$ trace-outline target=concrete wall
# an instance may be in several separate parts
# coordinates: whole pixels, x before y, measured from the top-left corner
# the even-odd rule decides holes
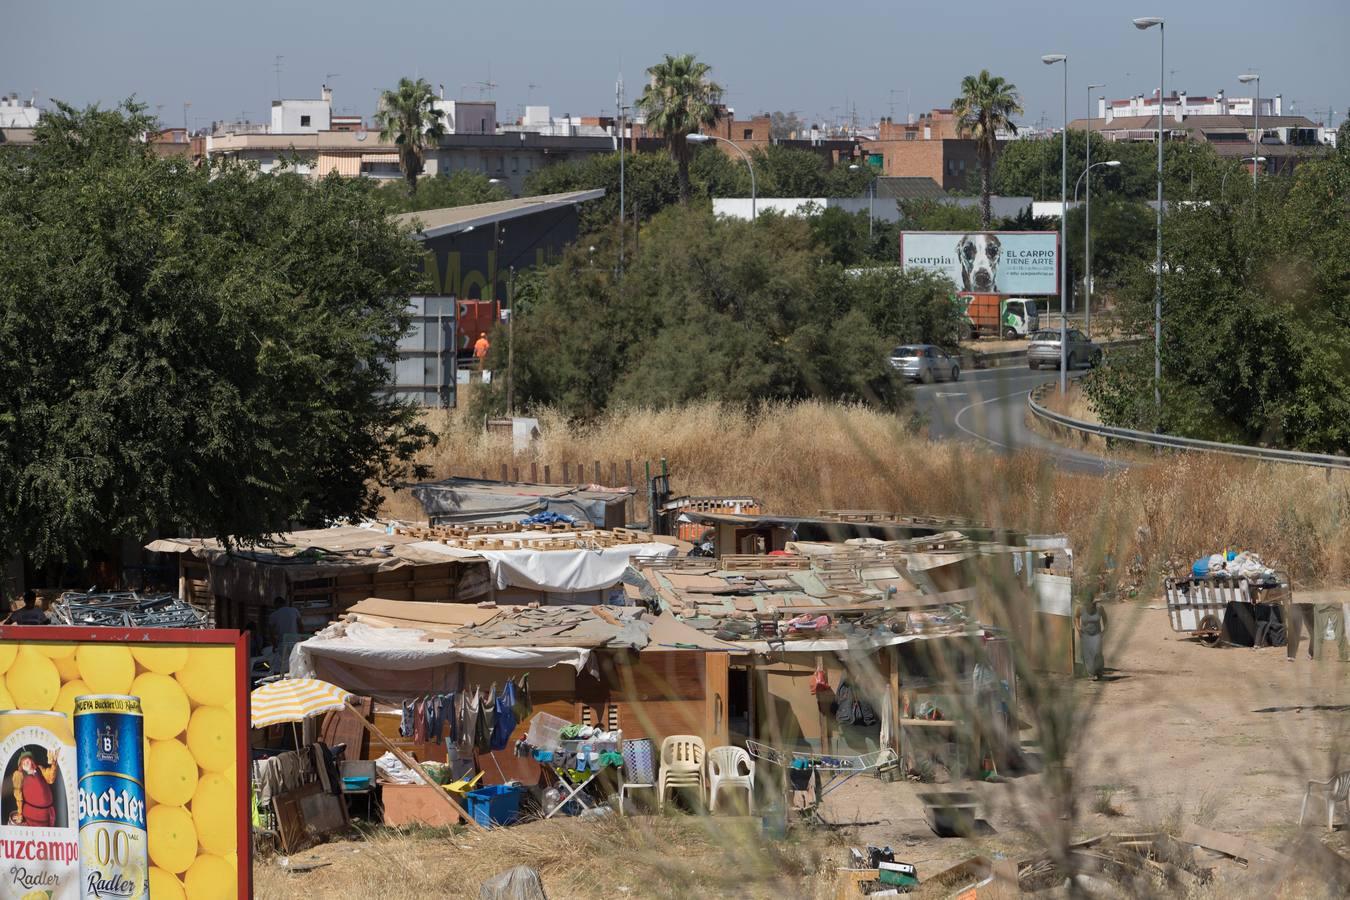
[[[276,134],[302,134],[331,130],[331,100],[325,99],[317,100],[289,100],[273,101],[271,112],[271,133]]]

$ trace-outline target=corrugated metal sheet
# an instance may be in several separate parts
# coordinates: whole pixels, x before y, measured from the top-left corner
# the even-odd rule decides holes
[[[361,155],[348,154],[324,153],[320,152],[314,174],[320,177],[326,176],[333,171],[344,177],[354,177],[360,175],[362,159]]]

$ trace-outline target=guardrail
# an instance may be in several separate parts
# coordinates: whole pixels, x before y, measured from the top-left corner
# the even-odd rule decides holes
[[[1046,408],[1039,401],[1045,390],[1055,387],[1054,383],[1047,383],[1028,393],[1028,403],[1033,416],[1080,433],[1118,440],[1174,449],[1213,453],[1257,459],[1263,461],[1295,464],[1332,469],[1350,469],[1350,457],[1300,452],[1200,440],[1155,433],[1150,433],[1085,422]]]

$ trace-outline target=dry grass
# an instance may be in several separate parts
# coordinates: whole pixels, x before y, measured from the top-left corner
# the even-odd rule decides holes
[[[847,856],[843,833],[795,832],[785,841],[767,841],[759,835],[759,820],[677,816],[534,822],[481,835],[462,833],[452,836],[385,834],[361,842],[324,845],[297,857],[294,862],[325,861],[333,863],[305,874],[289,875],[269,860],[255,864],[255,893],[260,899],[340,896],[349,898],[418,897],[477,898],[482,880],[523,863],[539,871],[551,900],[599,897],[670,897],[707,896],[752,898],[832,896],[834,869]]]
[[[1105,478],[1061,473],[1045,458],[1030,452],[1004,458],[964,444],[929,442],[916,424],[862,407],[807,401],[768,407],[752,416],[727,405],[700,403],[665,411],[639,409],[612,413],[588,427],[575,427],[548,410],[540,413],[542,436],[529,453],[512,455],[508,438],[485,434],[481,423],[462,411],[432,414],[441,442],[425,458],[436,477],[498,470],[499,465],[550,464],[558,481],[562,463],[626,461],[668,460],[675,491],[690,494],[749,494],[760,498],[770,512],[812,514],[823,508],[887,509],[917,514],[953,514],[1030,532],[1066,532],[1071,536],[1083,568],[1157,591],[1157,574],[1221,548],[1249,548],[1291,573],[1303,584],[1339,583],[1350,574],[1350,475],[1306,468],[1255,463],[1204,455],[1169,455]],[[389,498],[386,514],[409,519],[422,518],[420,507],[405,493]]]

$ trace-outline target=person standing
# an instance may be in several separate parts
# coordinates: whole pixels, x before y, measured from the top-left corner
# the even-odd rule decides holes
[[[45,625],[50,624],[47,614],[36,605],[37,597],[35,590],[29,589],[23,593],[23,605],[20,609],[11,611],[1,624],[10,625]]]
[[[1104,672],[1103,637],[1107,626],[1106,617],[1099,600],[1095,597],[1086,601],[1075,613],[1075,627],[1079,636],[1082,660],[1085,671],[1094,681],[1100,679]]]
[[[281,650],[283,646],[283,640],[286,635],[299,634],[301,630],[301,621],[299,611],[290,605],[284,597],[279,596],[274,599],[274,609],[268,618],[268,625],[271,632],[274,649]]]
[[[480,371],[485,368],[486,362],[486,358],[490,350],[490,343],[487,338],[485,332],[481,332],[473,347],[474,356],[477,361]]]

